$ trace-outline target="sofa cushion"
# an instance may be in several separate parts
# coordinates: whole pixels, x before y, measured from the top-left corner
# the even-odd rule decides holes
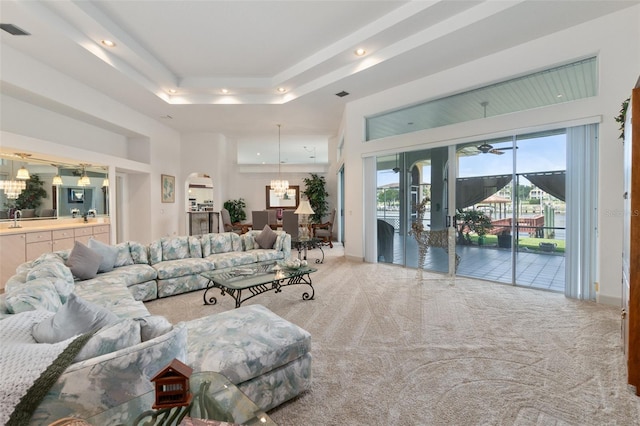
[[[296,325],[280,317],[261,305],[247,305],[240,308],[193,320],[186,323],[189,332],[187,365],[191,366],[195,371],[218,371],[235,384],[238,384],[271,371],[303,356],[311,351],[311,337],[309,333]]]
[[[196,236],[189,236],[188,239],[190,257],[193,258],[203,258],[202,249],[200,238]]]
[[[272,230],[268,223],[259,234],[255,238],[255,240],[258,244],[260,248],[266,249],[273,248],[276,241],[277,237],[276,233]]]
[[[211,255],[206,258],[211,261],[215,264],[215,269],[219,269],[250,264],[259,261],[255,251],[251,251],[249,252],[235,252],[215,254]]]
[[[104,243],[95,239],[91,238],[88,243],[88,247],[96,252],[102,256],[102,260],[98,268],[98,272],[101,273],[107,272],[113,270],[115,262],[117,258],[118,252],[117,248]]]
[[[133,259],[130,252],[130,247],[129,242],[123,242],[115,245],[118,251],[116,260],[114,264],[114,268],[131,265],[134,263]]]
[[[102,256],[85,245],[78,241],[75,241],[74,246],[67,261],[67,265],[74,276],[80,279],[88,279],[93,278],[97,275],[98,269],[102,260]]]
[[[136,318],[150,315],[143,302],[136,300],[128,288],[118,283],[118,276],[111,276],[109,280],[103,283],[99,283],[93,280],[76,282],[74,293],[78,296],[87,301],[92,302],[107,309],[120,318]]]
[[[65,304],[52,316],[35,325],[33,328],[32,333],[35,340],[40,343],[56,343],[74,336],[92,331],[101,328],[118,320],[117,316],[112,313],[108,310],[90,302],[84,300],[72,293]]]
[[[152,266],[157,272],[158,279],[166,279],[197,274],[206,271],[215,269],[215,264],[212,260],[204,258],[186,258],[177,260],[163,261]]]
[[[241,237],[244,252],[245,251],[249,251],[258,248],[258,246],[255,240],[255,235],[249,232],[249,233],[242,234]]]
[[[98,285],[103,284],[114,284],[112,285],[123,284],[128,286],[143,282],[157,278],[157,272],[152,266],[143,264],[134,264],[117,268],[111,271],[100,274],[93,279],[84,281],[83,284],[89,284],[94,283]]]
[[[62,303],[66,302],[68,295],[73,291],[74,285],[74,277],[70,270],[62,261],[62,259],[56,256],[56,260],[41,262],[25,272],[23,283],[31,281],[38,278],[45,278],[54,285]],[[11,287],[13,277],[6,284],[7,288]],[[16,274],[20,277],[23,274]]]
[[[76,362],[110,353],[120,349],[131,347],[141,342],[140,323],[133,319],[123,319],[113,324],[108,325],[102,328],[90,338],[77,355],[73,361]]]
[[[166,238],[161,239],[162,255],[162,260],[164,261],[190,258],[189,241],[188,242],[189,237],[185,236],[180,237]]]
[[[44,310],[54,312],[58,311],[62,307],[62,302],[54,284],[51,282],[52,278],[37,278],[20,285],[12,285],[6,288],[6,303],[8,311],[14,314],[32,310]]]
[[[136,264],[149,264],[148,246],[142,244],[137,242],[130,241],[129,244],[130,253],[133,261]]]
[[[208,256],[212,254],[221,253],[225,253],[233,251],[232,234],[237,235],[234,233],[212,233],[208,234],[202,235],[200,240],[202,245],[202,254],[204,257]]]
[[[145,341],[150,340],[156,337],[164,334],[170,331],[173,327],[171,323],[164,317],[159,315],[152,315],[141,318],[136,319],[140,324],[140,331],[141,341]]]

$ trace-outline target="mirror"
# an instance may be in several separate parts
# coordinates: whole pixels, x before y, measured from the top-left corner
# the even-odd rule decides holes
[[[288,188],[295,190],[295,196],[291,197],[286,197],[281,199],[276,196],[270,186],[266,186],[266,209],[282,208],[289,209],[294,209],[298,208],[300,195],[299,186],[295,185]]]
[[[21,220],[55,219],[59,217],[76,217],[85,215],[92,217],[108,215],[108,168],[94,165],[51,162],[45,158],[21,157],[12,153],[2,152],[0,156],[0,181],[7,181],[16,180],[16,175],[19,169],[23,167],[29,172],[31,185],[42,189],[44,196],[40,197],[38,206],[31,201],[26,199],[24,191],[18,198],[8,197],[5,189],[0,189],[0,221],[8,221],[13,220],[13,212],[17,206],[22,212]],[[60,177],[62,183],[58,185],[53,185],[53,180],[56,175]],[[79,181],[84,175],[86,181],[83,186]]]

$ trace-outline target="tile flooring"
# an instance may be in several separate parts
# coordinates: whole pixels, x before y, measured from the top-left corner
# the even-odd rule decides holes
[[[560,292],[564,292],[565,282],[565,258],[563,254],[543,253],[520,251],[515,253],[516,259],[516,285]],[[461,258],[457,273],[459,275],[511,284],[513,282],[511,250],[492,247],[464,246],[456,246],[456,252]],[[447,255],[443,249],[435,248],[428,251],[424,269],[446,273],[448,269],[448,260]],[[417,267],[417,243],[410,237],[407,241],[407,267]],[[394,240],[394,263],[402,264],[402,251],[401,238],[395,233]]]

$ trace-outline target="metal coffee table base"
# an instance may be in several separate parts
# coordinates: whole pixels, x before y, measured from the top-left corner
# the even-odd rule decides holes
[[[313,300],[315,293],[309,273],[306,273],[288,278],[276,279],[268,283],[258,284],[242,288],[230,288],[217,282],[213,279],[209,277],[209,282],[203,295],[204,304],[209,305],[215,305],[217,301],[216,297],[212,295],[207,298],[207,293],[215,288],[219,288],[221,292],[221,297],[227,294],[234,298],[236,308],[240,307],[242,303],[254,297],[266,292],[273,291],[280,293],[283,287],[294,285],[308,285],[311,289],[311,293],[305,292],[301,295],[303,300]]]

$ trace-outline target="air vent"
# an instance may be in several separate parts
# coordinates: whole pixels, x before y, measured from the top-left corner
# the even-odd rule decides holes
[[[345,91],[340,91],[342,92],[336,93],[336,96],[340,97],[344,97],[348,95],[349,95],[349,93]]]
[[[16,26],[12,24],[9,24],[3,23],[1,24],[0,25],[0,29],[1,29],[15,36],[20,36],[31,35],[31,34]]]

